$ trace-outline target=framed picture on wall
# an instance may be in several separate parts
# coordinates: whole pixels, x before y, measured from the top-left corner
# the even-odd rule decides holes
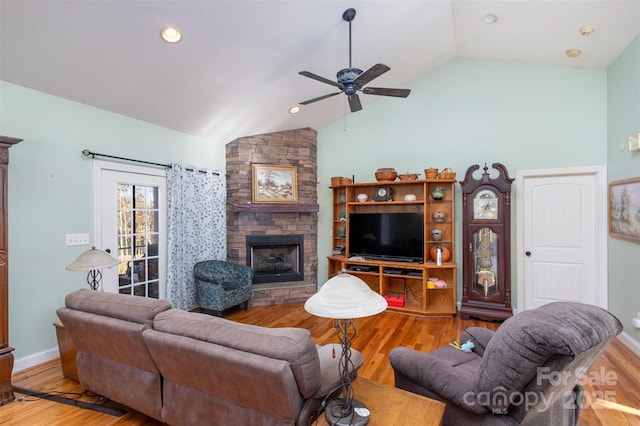
[[[252,164],[252,203],[298,203],[297,178],[297,170],[295,166]]]
[[[613,237],[635,242],[640,243],[640,177],[623,180],[614,181],[609,184],[609,233]]]

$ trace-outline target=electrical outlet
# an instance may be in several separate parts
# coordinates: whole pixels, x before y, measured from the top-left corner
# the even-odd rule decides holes
[[[89,234],[87,233],[80,233],[78,234],[66,234],[66,246],[87,245],[89,244]]]

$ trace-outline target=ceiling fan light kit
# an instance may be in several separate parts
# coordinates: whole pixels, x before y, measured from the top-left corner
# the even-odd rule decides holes
[[[379,63],[364,71],[358,68],[352,67],[351,23],[355,17],[356,13],[355,9],[349,8],[343,14],[343,19],[349,23],[349,67],[341,70],[336,73],[337,81],[333,81],[315,74],[308,71],[302,71],[298,74],[337,87],[340,91],[324,95],[301,102],[300,105],[307,105],[343,93],[347,96],[351,112],[361,111],[362,107],[359,97],[358,92],[366,94],[406,98],[410,93],[409,89],[384,88],[364,87],[369,82],[391,69],[387,66]]]

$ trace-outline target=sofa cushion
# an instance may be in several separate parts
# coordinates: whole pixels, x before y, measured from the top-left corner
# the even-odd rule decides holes
[[[153,324],[153,328],[158,331],[187,337],[271,358],[285,361],[289,364],[294,376],[301,395],[305,398],[312,397],[320,385],[320,364],[316,347],[309,331],[301,328],[269,328],[239,323],[216,317],[174,309],[170,309],[157,315]]]
[[[171,308],[171,304],[167,301],[143,297],[96,291],[85,289],[80,289],[66,296],[65,301],[65,306],[70,309],[119,319],[145,325],[152,326],[154,318],[158,313]]]

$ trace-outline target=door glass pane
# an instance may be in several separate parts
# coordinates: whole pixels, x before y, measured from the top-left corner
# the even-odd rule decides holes
[[[159,232],[158,187],[127,184],[118,184],[118,255],[121,262],[118,267],[119,283],[119,292],[125,294],[132,294],[145,297],[159,298],[158,250]]]

